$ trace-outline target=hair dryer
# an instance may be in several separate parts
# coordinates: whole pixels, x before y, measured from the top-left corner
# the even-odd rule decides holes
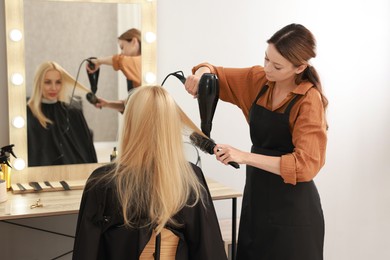
[[[215,74],[209,73],[204,73],[200,79],[198,89],[198,102],[201,121],[201,130],[206,136],[210,137],[210,133],[212,128],[212,123],[213,117],[215,112],[219,97],[219,87],[218,80]]]
[[[219,97],[219,87],[218,80],[215,74],[209,73],[204,73],[201,77],[199,82],[198,91],[198,103],[200,115],[201,123],[201,130],[206,136],[210,138],[210,134],[212,126],[212,122],[213,118],[215,112]],[[184,84],[186,80],[182,71],[177,71],[167,75],[163,81],[161,85],[163,86],[168,77],[172,75],[177,78]]]
[[[95,104],[99,101],[98,100],[95,94],[97,91],[97,89],[99,74],[100,69],[97,69],[95,72],[91,73],[87,72],[88,77],[91,89],[91,92],[87,93],[86,96],[87,99],[90,103]],[[90,60],[92,59],[96,59],[96,57],[91,57],[87,59],[88,64],[87,66],[91,69],[95,69],[95,64]]]

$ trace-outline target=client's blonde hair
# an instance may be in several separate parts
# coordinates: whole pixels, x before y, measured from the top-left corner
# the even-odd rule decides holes
[[[123,129],[120,138],[115,171],[112,177],[116,185],[116,190],[122,210],[125,225],[132,227],[138,226],[141,219],[148,219],[141,225],[149,225],[159,233],[167,223],[175,225],[179,224],[171,218],[185,206],[194,206],[200,199],[203,203],[202,193],[204,188],[200,183],[191,166],[185,157],[183,142],[183,129],[188,129],[202,134],[199,130],[180,108],[166,90],[159,86],[143,86],[133,90],[128,100],[124,113]]]

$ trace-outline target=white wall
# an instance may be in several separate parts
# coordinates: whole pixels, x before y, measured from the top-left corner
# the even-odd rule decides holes
[[[158,5],[158,73],[160,82],[170,71],[183,70],[187,76],[193,66],[204,61],[228,67],[238,67],[262,64],[267,39],[277,30],[291,22],[302,23],[315,34],[318,44],[318,56],[312,62],[321,75],[326,94],[330,101],[328,116],[330,126],[326,165],[315,179],[321,195],[326,224],[325,259],[343,260],[390,259],[389,236],[390,228],[390,167],[388,163],[390,123],[390,72],[390,2],[386,0],[359,1],[355,0],[334,1],[304,0],[284,1],[244,0],[240,1],[226,0],[200,0],[194,1],[172,0],[159,0]],[[237,108],[219,101],[211,135],[217,142],[230,144],[249,151],[250,145],[248,126],[242,114]],[[242,191],[245,179],[245,166],[238,170],[221,164],[211,156],[202,154],[202,163],[205,174]],[[179,81],[172,77],[165,84],[185,111],[199,124],[198,103],[188,95]],[[217,203],[218,215],[222,218],[230,217],[230,203]]]

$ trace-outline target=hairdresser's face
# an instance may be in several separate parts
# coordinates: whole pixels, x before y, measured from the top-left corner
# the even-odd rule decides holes
[[[139,46],[138,42],[136,38],[134,38],[130,41],[122,40],[118,40],[118,43],[121,50],[121,54],[127,56],[137,56],[138,54]]]
[[[62,87],[62,81],[60,72],[56,70],[50,70],[48,71],[47,71],[44,77],[44,80],[42,88],[42,96],[47,99],[53,101],[59,100],[58,99],[58,97]]]
[[[269,81],[279,82],[294,81],[296,73],[298,72],[298,68],[294,66],[291,62],[284,58],[276,49],[273,44],[269,44],[267,49],[265,53],[264,69],[266,76]]]

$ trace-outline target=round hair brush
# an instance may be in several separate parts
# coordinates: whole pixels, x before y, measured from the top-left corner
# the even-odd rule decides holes
[[[213,117],[215,112],[219,97],[219,87],[218,80],[215,74],[210,73],[206,73],[201,76],[199,83],[198,92],[198,102],[201,121],[201,129],[204,134],[208,137],[210,137],[212,126]]]
[[[193,132],[190,136],[191,143],[203,151],[210,154],[214,154],[214,149],[216,145],[216,143],[211,139],[205,137],[200,134]],[[237,169],[240,168],[240,167],[238,163],[233,161],[231,161],[227,163]]]

